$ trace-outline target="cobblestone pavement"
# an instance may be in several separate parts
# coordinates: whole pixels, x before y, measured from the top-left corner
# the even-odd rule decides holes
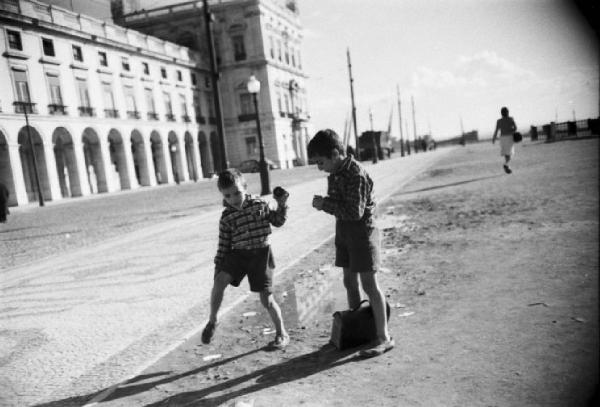
[[[152,199],[144,204],[142,192],[109,197],[103,203],[101,199],[89,200],[88,217],[113,225],[115,221],[106,220],[125,207],[121,204],[136,201],[143,209],[140,224],[145,225],[156,223],[151,210],[156,201],[156,214],[162,222],[149,226],[135,227],[133,231],[108,239],[115,232],[99,232],[86,247],[69,246],[59,255],[1,270],[0,335],[0,405],[22,406],[89,394],[117,383],[137,372],[157,357],[197,331],[205,322],[213,269],[213,262],[220,206],[209,204],[208,195],[200,199],[203,210],[186,212],[186,206],[197,200],[197,192],[191,188],[180,209],[174,209],[165,218],[160,193],[152,191]],[[273,246],[280,273],[331,235],[333,218],[312,209],[310,203],[314,193],[323,193],[326,183],[324,174],[310,173],[310,168],[297,184],[288,188],[291,194],[289,220],[284,227],[273,232]],[[369,169],[376,182],[379,198],[391,194],[450,150],[441,149],[435,152],[380,162]],[[44,218],[48,236],[64,236],[60,218],[56,221]],[[55,204],[56,214],[68,220],[71,204]],[[229,308],[245,298],[243,291],[239,297],[227,297],[223,309]],[[26,208],[19,212],[24,215],[46,211],[40,209]],[[180,193],[176,189],[161,188],[165,194]],[[290,183],[273,177],[273,185]],[[81,219],[77,221],[81,228],[86,229]],[[213,192],[209,199],[220,199]],[[47,211],[44,216],[50,217],[53,212]]]

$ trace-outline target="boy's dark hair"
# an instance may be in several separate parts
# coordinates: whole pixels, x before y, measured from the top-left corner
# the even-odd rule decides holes
[[[337,150],[341,156],[345,156],[345,152],[344,147],[340,138],[332,129],[325,129],[317,132],[308,144],[307,149],[308,157],[312,158],[316,156],[331,158],[332,150]]]
[[[502,107],[501,109],[501,113],[502,117],[508,117],[509,111],[507,107]]]
[[[233,186],[239,180],[244,188],[247,186],[245,178],[239,170],[234,168],[230,168],[223,171],[219,174],[218,178],[217,185],[220,190]]]

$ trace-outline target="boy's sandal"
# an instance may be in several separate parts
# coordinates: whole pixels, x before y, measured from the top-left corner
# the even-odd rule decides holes
[[[275,340],[270,343],[270,346],[280,349],[284,348],[290,343],[290,339],[289,335],[277,335],[275,339]]]
[[[376,343],[375,345],[367,349],[361,350],[358,355],[361,357],[367,358],[379,356],[388,351],[392,349],[396,345],[392,337],[390,340],[383,342]]]
[[[206,325],[202,332],[201,339],[204,344],[209,344],[214,334],[217,323],[209,321]]]

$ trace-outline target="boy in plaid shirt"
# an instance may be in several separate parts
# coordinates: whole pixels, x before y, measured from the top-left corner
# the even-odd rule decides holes
[[[329,173],[327,196],[314,196],[312,206],[336,217],[336,235],[335,239],[336,255],[335,265],[343,268],[343,276],[349,308],[353,309],[359,306],[361,299],[359,279],[373,309],[378,339],[368,348],[359,353],[364,357],[371,357],[380,355],[394,348],[394,341],[389,335],[384,297],[376,279],[379,266],[379,232],[373,223],[375,204],[373,197],[373,181],[362,165],[351,156],[345,157],[345,151],[338,135],[333,130],[327,129],[318,132],[308,144],[308,155],[310,160],[318,165],[319,170]]]
[[[281,311],[272,294],[272,281],[274,265],[269,239],[271,232],[271,224],[279,228],[286,222],[287,208],[286,204],[287,194],[273,194],[277,202],[277,208],[271,208],[268,202],[260,198],[246,193],[246,181],[237,169],[228,169],[219,174],[217,185],[223,196],[224,209],[219,224],[219,241],[217,253],[215,257],[215,275],[211,296],[209,320],[202,333],[202,343],[209,344],[212,338],[217,324],[217,314],[221,305],[225,288],[230,284],[237,287],[247,274],[251,291],[259,293],[262,305],[268,310],[276,329],[276,338],[270,345],[281,349],[289,343],[290,339],[284,327]]]

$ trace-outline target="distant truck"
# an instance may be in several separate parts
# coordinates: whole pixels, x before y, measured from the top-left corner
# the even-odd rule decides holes
[[[374,157],[374,148],[377,148],[377,157],[380,159],[389,158],[393,152],[392,139],[387,131],[365,131],[359,136],[359,140],[360,155],[359,160],[363,161],[368,160],[372,160]]]

